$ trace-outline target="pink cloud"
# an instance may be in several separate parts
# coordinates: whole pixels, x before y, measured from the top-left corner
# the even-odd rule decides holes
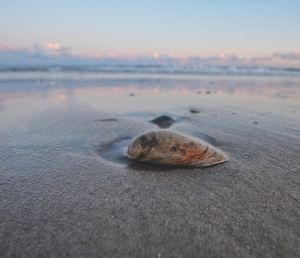
[[[1,44],[0,45],[0,51],[8,51],[13,50],[11,48],[5,45]]]
[[[165,54],[157,52],[147,55],[124,54],[116,52],[112,52],[105,54],[97,54],[84,56],[71,52],[69,47],[64,46],[57,42],[51,41],[44,45],[43,47],[36,45],[30,48],[21,48],[15,49],[0,43],[0,63],[4,64],[27,63],[36,63],[53,64],[57,63],[70,64],[132,64],[177,65],[204,66],[218,65],[239,66],[253,66],[251,65],[265,66],[300,67],[300,51],[286,52],[280,52],[263,56],[251,57],[244,57],[240,55],[232,55],[222,52],[216,55],[207,55],[187,56],[174,53]]]
[[[47,48],[47,49],[52,50],[56,50],[57,51],[62,49],[62,47],[59,43],[55,42],[50,42],[46,44]]]

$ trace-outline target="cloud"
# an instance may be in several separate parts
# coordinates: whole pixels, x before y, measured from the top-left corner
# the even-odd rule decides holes
[[[57,42],[49,42],[43,47],[39,45],[35,45],[30,49],[11,49],[0,45],[0,65],[159,65],[176,66],[180,65],[209,67],[210,66],[229,66],[234,67],[257,66],[269,66],[300,67],[300,53],[295,52],[279,53],[275,53],[270,55],[247,58],[237,55],[230,55],[223,53],[213,56],[181,56],[173,53],[164,55],[159,53],[155,53],[151,55],[137,56],[127,56],[116,54],[118,53],[104,55],[97,57],[84,57],[73,54],[70,50],[70,47],[64,46]]]
[[[0,44],[0,51],[7,51],[11,50],[8,46]]]
[[[61,50],[61,45],[59,43],[55,42],[49,42],[51,43],[47,43],[47,48],[50,50]]]
[[[63,46],[59,43],[55,42],[50,42],[46,44],[46,49],[51,51],[64,52],[68,52],[71,48],[67,46]]]
[[[274,58],[277,58],[282,60],[291,61],[296,61],[300,60],[300,53],[294,52],[288,52],[286,53],[275,53],[271,56]]]
[[[60,65],[71,64],[72,62],[76,62],[77,57],[73,56],[70,52],[70,48],[62,46],[57,43],[52,43],[50,44],[46,44],[46,46],[42,47],[38,45],[35,45],[31,48],[12,49],[5,47],[0,47],[0,65],[43,65],[56,64]]]

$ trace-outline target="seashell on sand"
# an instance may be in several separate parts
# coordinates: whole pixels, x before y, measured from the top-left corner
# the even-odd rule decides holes
[[[225,162],[229,160],[227,155],[219,149],[201,140],[170,131],[152,131],[139,136],[132,140],[127,149],[126,155],[129,159],[161,165],[177,166],[205,167]]]

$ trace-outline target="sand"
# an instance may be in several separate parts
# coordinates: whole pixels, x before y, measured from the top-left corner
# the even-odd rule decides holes
[[[270,113],[260,105],[259,112],[227,105],[206,105],[203,101],[192,105],[200,112],[190,113],[191,106],[186,103],[172,111],[119,114],[100,110],[91,104],[75,98],[69,101],[63,101],[23,116],[21,112],[1,126],[0,135],[0,256],[5,257],[296,257],[300,256],[300,139],[299,120],[294,112]],[[128,162],[122,155],[123,148],[132,137],[149,130],[157,130],[158,126],[147,121],[166,113],[174,119],[175,123],[165,130],[174,130],[210,141],[230,156],[230,162],[203,169],[165,168]],[[132,97],[128,96],[128,101],[138,101],[139,93]]]

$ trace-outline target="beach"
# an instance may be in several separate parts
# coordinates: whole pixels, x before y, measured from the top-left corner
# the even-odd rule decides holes
[[[30,72],[5,72],[0,73],[0,257],[7,257],[296,257],[300,255],[300,76],[280,75],[224,75],[116,73],[100,73],[48,71]],[[131,139],[145,132],[154,130],[171,130],[202,139],[219,148],[231,158],[228,162],[207,168],[168,168],[130,161],[124,157],[124,152]],[[171,122],[163,129],[150,121],[161,116],[172,118]]]

